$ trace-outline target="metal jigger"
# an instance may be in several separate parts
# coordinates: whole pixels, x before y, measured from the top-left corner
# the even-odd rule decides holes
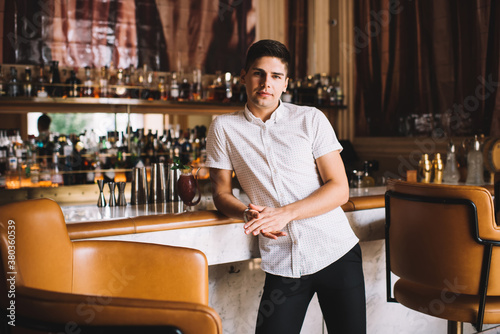
[[[117,184],[119,193],[118,194],[117,206],[126,206],[127,204],[125,195],[125,191],[126,183],[124,182],[118,182]]]
[[[116,206],[115,191],[115,182],[109,182],[108,184],[110,192],[109,205],[111,207],[112,207]]]
[[[104,185],[104,180],[97,180],[97,182],[99,189],[99,196],[97,204],[98,207],[104,207],[106,206],[106,202],[103,191]]]

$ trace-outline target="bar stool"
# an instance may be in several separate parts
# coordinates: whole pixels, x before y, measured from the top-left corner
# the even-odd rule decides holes
[[[1,255],[0,286],[0,303],[2,311],[8,313],[2,315],[3,332],[16,333],[19,327],[42,332],[117,333],[222,334],[221,320],[216,312],[208,306],[208,268],[206,256],[200,251],[186,248],[133,242],[107,241],[80,241],[72,242],[69,238],[63,214],[57,203],[48,199],[37,199],[0,206],[0,251]],[[15,327],[9,325],[10,305],[15,304]]]
[[[428,184],[389,180],[385,197],[386,205],[386,264],[387,298],[388,302],[398,302],[411,309],[433,316],[448,320],[448,333],[462,333],[462,322],[472,323],[479,332],[484,324],[500,324],[500,247],[500,227],[496,224],[493,200],[489,191],[481,187]],[[400,277],[392,288],[391,272]]]

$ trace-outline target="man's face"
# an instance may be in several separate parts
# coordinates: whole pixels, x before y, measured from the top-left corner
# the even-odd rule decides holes
[[[241,75],[242,81],[246,86],[246,90],[248,98],[248,106],[251,111],[258,111],[256,109],[263,111],[272,111],[277,108],[282,93],[286,90],[288,82],[286,67],[279,58],[271,57],[260,57],[252,64],[247,73],[243,69]]]

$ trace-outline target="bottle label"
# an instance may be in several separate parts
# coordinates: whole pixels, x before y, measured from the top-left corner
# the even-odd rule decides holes
[[[178,98],[179,94],[179,90],[175,88],[172,88],[171,90],[171,94],[170,94],[172,98]]]
[[[8,158],[9,170],[13,171],[16,170],[17,170],[18,162],[17,164],[18,160],[17,157],[10,157]]]

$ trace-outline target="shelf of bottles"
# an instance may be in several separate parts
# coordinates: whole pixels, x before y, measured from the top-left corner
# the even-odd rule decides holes
[[[209,114],[213,115],[240,110],[246,101],[246,92],[239,77],[228,73],[203,74],[199,69],[191,72],[161,72],[149,70],[146,66],[139,68],[116,69],[104,67],[97,70],[89,67],[77,69],[59,69],[58,61],[51,61],[50,67],[40,66],[3,65],[0,69],[0,113],[25,112],[109,112]],[[108,132],[107,136],[97,137],[93,131],[84,133],[37,138],[31,136],[23,142],[18,130],[0,131],[0,188],[13,189],[35,187],[48,187],[92,183],[99,179],[119,181],[130,181],[131,168],[158,162],[170,163],[176,155],[186,164],[203,167],[206,128],[200,125],[192,129],[169,128],[162,134],[144,133],[144,129],[133,130],[129,127],[126,132]],[[314,105],[324,110],[344,109],[344,97],[340,87],[340,77],[318,74],[299,80],[289,79],[288,90],[282,94],[282,101],[306,105]],[[203,168],[199,174],[201,178],[208,177],[208,171]],[[17,73],[25,68],[21,76]]]
[[[232,111],[242,106],[246,101],[246,92],[239,76],[228,73],[202,74],[201,70],[173,72],[164,72],[152,71],[145,66],[141,68],[116,69],[104,67],[97,70],[89,67],[59,70],[58,61],[51,61],[50,67],[40,66],[3,65],[0,69],[0,95],[1,99],[0,112],[24,112],[50,108],[50,112],[121,112],[133,112],[203,113],[218,114]],[[306,105],[313,105],[324,108],[342,109],[344,98],[340,85],[340,75],[330,76],[324,74],[318,74],[298,80],[290,79],[287,91],[282,94],[282,101]],[[24,66],[24,71],[20,76],[18,73]]]
[[[183,129],[171,127],[160,135],[151,131],[144,133],[144,129],[130,130],[130,141],[126,133],[111,131],[105,136],[98,136],[92,131],[77,135],[69,135],[52,136],[44,139],[32,136],[26,141],[22,141],[18,130],[14,131],[0,130],[0,188],[14,189],[38,187],[55,187],[71,185],[92,184],[101,179],[106,181],[127,182],[131,181],[131,172],[133,167],[150,167],[152,163],[161,162],[167,164],[172,163],[174,157],[179,157],[183,164],[202,168],[198,174],[201,179],[208,178],[208,171],[204,166],[206,155],[205,143],[207,130],[205,126],[197,126],[191,129]]]

